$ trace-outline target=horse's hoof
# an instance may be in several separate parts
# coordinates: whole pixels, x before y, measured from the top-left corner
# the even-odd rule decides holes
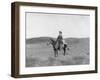
[[[56,55],[55,57],[57,57]]]

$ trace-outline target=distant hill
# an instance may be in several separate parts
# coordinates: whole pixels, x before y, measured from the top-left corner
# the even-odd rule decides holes
[[[66,42],[70,44],[71,46],[71,44],[84,43],[89,43],[89,38],[66,38],[65,41]]]
[[[36,38],[26,39],[26,42],[27,44],[40,43],[48,42],[50,38],[51,38],[53,37],[38,37]],[[65,38],[65,42],[66,42],[71,45],[72,44],[81,43],[79,42],[85,43],[83,42],[88,43],[89,42],[89,38]],[[52,38],[54,39],[56,39],[56,38]]]
[[[26,39],[26,43],[28,44],[37,43],[41,43],[46,42],[51,38],[49,37],[40,37],[36,38]]]

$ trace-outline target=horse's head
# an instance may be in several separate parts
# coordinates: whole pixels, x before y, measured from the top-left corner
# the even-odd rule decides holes
[[[52,44],[53,46],[53,39],[51,37],[48,41],[47,45],[48,45]]]
[[[47,44],[47,45],[51,45],[50,44],[54,46],[56,42],[54,39],[50,38]]]
[[[51,44],[55,44],[56,41],[52,38],[49,39]]]

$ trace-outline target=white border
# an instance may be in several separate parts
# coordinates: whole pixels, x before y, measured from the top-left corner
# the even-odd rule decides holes
[[[94,37],[95,33],[95,11],[93,10],[75,9],[68,8],[64,9],[66,8],[60,8],[44,7],[40,7],[24,6],[20,6],[20,47],[19,45],[20,49],[19,56],[20,56],[19,60],[20,59],[19,65],[20,63],[20,72],[18,73],[23,74],[31,74],[46,73],[61,72],[69,72],[78,71],[82,71],[95,70],[95,42],[94,44],[95,40],[95,35]],[[90,15],[90,35],[91,33],[90,38],[90,64],[88,65],[82,65],[66,66],[62,66],[56,67],[58,66],[48,67],[38,67],[26,68],[25,65],[25,12],[40,12],[53,13],[57,13],[61,12],[59,13],[75,14],[81,14]]]

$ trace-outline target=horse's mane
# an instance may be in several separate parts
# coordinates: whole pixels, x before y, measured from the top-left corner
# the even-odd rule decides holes
[[[50,38],[51,41],[55,42],[57,41],[52,38]]]

